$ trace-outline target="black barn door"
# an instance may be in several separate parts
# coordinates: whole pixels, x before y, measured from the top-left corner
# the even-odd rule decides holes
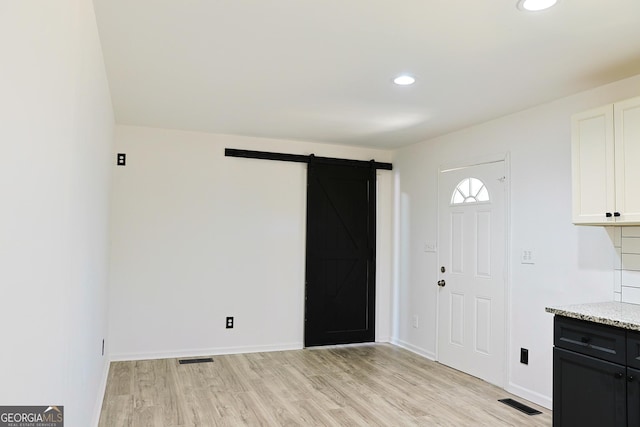
[[[315,163],[311,160],[308,167],[305,329],[305,346],[368,342],[375,341],[375,242],[376,174],[374,168],[358,167]]]

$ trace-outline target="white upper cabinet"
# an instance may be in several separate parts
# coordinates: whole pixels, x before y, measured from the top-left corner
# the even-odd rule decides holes
[[[616,199],[616,209],[621,215],[616,222],[627,222],[640,223],[640,97],[614,104],[615,164]]]
[[[576,114],[572,118],[572,178],[573,200],[573,223],[589,225],[640,225],[640,97],[639,97]]]
[[[613,105],[602,107],[577,114],[572,117],[572,177],[573,199],[573,223],[582,224],[610,223],[614,221],[613,214],[615,207],[614,146]],[[606,213],[611,213],[610,217],[606,217]]]

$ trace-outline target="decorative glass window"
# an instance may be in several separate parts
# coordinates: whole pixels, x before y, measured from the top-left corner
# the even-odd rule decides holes
[[[451,204],[455,205],[458,204],[462,204],[482,202],[486,202],[490,201],[489,193],[485,185],[481,180],[474,178],[464,178],[457,186],[453,193],[451,200]]]

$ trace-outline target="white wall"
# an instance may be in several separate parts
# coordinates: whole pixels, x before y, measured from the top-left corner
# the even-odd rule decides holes
[[[115,151],[127,153],[127,166],[113,169],[110,304],[110,340],[113,359],[131,359],[301,348],[303,342],[305,237],[306,207],[306,164],[224,157],[224,147],[367,160],[391,161],[391,152],[387,151],[138,127],[117,126]],[[385,341],[390,337],[391,227],[391,171],[379,171],[378,283],[377,339]],[[235,316],[235,329],[225,329],[225,316]]]
[[[570,117],[573,113],[640,94],[640,75],[618,82],[398,150],[395,162],[395,246],[394,331],[392,341],[432,358],[436,358],[436,340],[437,254],[422,252],[424,242],[437,239],[437,192],[438,170],[441,165],[475,160],[489,154],[509,153],[511,169],[510,184],[511,209],[510,213],[509,316],[508,383],[504,385],[510,391],[543,405],[550,406],[552,393],[552,315],[544,312],[545,306],[606,300],[613,300],[615,250],[611,229],[571,225]],[[520,264],[520,253],[524,248],[534,250],[537,259],[534,265]],[[529,366],[518,363],[520,347],[529,348]],[[412,315],[420,316],[420,328],[411,328]]]
[[[65,405],[66,426],[88,426],[95,422],[106,377],[107,357],[101,357],[102,338],[106,336],[108,253],[108,202],[113,131],[113,116],[91,0],[60,0],[52,2],[24,0],[0,2],[0,51],[2,55],[0,70],[0,183],[2,199],[0,213],[0,405]]]

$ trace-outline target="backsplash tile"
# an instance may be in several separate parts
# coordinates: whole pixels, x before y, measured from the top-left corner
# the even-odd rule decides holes
[[[622,240],[621,250],[625,253],[640,254],[640,238],[636,237],[623,237]]]
[[[613,231],[613,241],[616,248],[616,259],[614,259],[614,266],[616,267],[614,271],[614,300],[630,303],[640,304],[640,227],[615,227],[618,229]]]
[[[632,227],[621,227],[622,237],[640,237],[640,227],[634,226]]]
[[[621,270],[622,268],[622,250],[619,246],[613,249],[615,249],[614,260],[614,269],[617,270]]]
[[[621,227],[607,227],[609,233],[610,233],[612,240],[614,244],[614,247],[619,248],[621,247],[622,232]]]
[[[632,287],[622,286],[622,294],[621,301],[629,303],[640,304],[640,288]]]
[[[640,271],[623,270],[621,276],[621,283],[627,286],[638,287],[640,288]]]
[[[626,253],[622,252],[622,270],[629,270],[640,271],[640,254],[630,253]]]
[[[622,286],[623,276],[622,278],[623,275],[621,270],[618,269],[614,271],[614,292],[619,293],[622,291],[621,286]]]

